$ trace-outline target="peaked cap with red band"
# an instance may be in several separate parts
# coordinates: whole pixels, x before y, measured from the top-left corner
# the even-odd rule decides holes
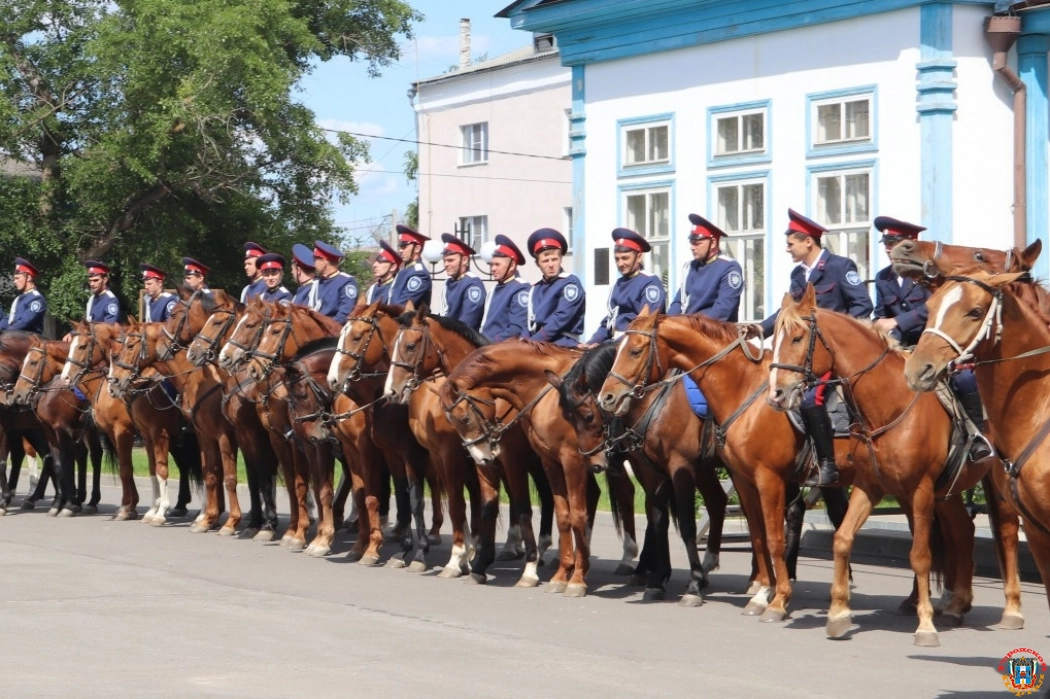
[[[789,208],[788,210],[789,222],[785,235],[789,235],[797,233],[819,240],[823,234],[827,229],[810,219]]]
[[[260,245],[254,242],[246,242],[243,247],[245,252],[244,258],[253,257],[260,257],[268,252]]]
[[[341,250],[323,241],[315,240],[314,246],[314,258],[321,258],[334,263],[338,263],[344,256]]]
[[[40,274],[34,265],[24,258],[20,257],[16,257],[14,261],[15,267],[15,271],[27,274],[35,279]]]
[[[692,225],[689,236],[689,242],[696,242],[703,239],[713,239],[717,242],[721,238],[727,235],[725,232],[708,220],[692,212],[688,217]]]
[[[140,268],[142,272],[142,276],[143,280],[152,279],[164,280],[166,275],[162,270],[152,265],[145,263],[140,263]]]
[[[204,276],[210,271],[209,267],[191,257],[182,257],[181,261],[184,266],[184,271],[187,273],[196,273]]]
[[[529,237],[527,243],[527,247],[531,255],[535,258],[542,251],[550,249],[560,249],[563,254],[568,251],[568,243],[564,236],[558,231],[552,228],[542,228],[533,232]]]
[[[295,243],[292,248],[292,257],[296,265],[302,269],[311,273],[315,271],[313,250],[307,246],[301,243]]]
[[[496,247],[492,254],[494,256],[504,257],[515,260],[519,266],[526,264],[526,257],[514,242],[507,236],[501,234],[495,236],[494,241]]]
[[[874,220],[873,224],[876,229],[884,234],[880,242],[884,243],[891,242],[898,242],[904,239],[909,239],[914,240],[918,238],[920,232],[927,229],[925,227],[903,221],[889,217],[883,216],[879,216]]]
[[[390,243],[385,240],[379,240],[380,249],[376,254],[377,260],[388,262],[398,267],[400,267],[402,260],[398,252]]]
[[[430,239],[429,237],[418,232],[404,225],[398,224],[396,230],[398,234],[399,243],[413,243],[422,245]]]
[[[277,253],[267,253],[256,258],[259,271],[273,269],[283,270],[285,266],[286,262],[284,257]]]
[[[83,263],[87,270],[89,276],[98,276],[109,275],[110,271],[109,266],[102,262],[97,260],[87,260]]]
[[[614,241],[614,252],[650,252],[651,246],[646,239],[636,232],[623,227],[613,229],[611,235]]]
[[[443,233],[440,238],[444,244],[443,254],[460,254],[466,256],[476,255],[476,251],[459,238],[453,234],[447,233]]]

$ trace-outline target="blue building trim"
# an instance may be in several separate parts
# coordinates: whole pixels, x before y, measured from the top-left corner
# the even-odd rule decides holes
[[[676,234],[678,217],[676,199],[676,179],[661,179],[659,180],[637,181],[626,180],[617,184],[616,220],[626,226],[625,211],[625,195],[642,191],[665,189],[669,190],[668,207],[669,214],[668,264],[669,268],[667,272],[668,277],[667,288],[672,288],[677,278],[678,240],[679,236]]]
[[[1019,75],[1026,85],[1027,99],[1026,124],[1026,240],[1029,244],[1040,238],[1047,243],[1048,221],[1050,214],[1047,189],[1050,184],[1048,151],[1050,103],[1048,96],[1047,54],[1050,49],[1050,38],[1046,33],[1028,34],[1028,16],[1024,14],[1022,34],[1016,43]],[[1046,279],[1050,274],[1050,262],[1045,254],[1036,261],[1034,272],[1037,278]],[[1038,26],[1045,23],[1033,21],[1032,25]]]
[[[709,107],[707,111],[707,165],[709,169],[768,163],[772,161],[772,142],[770,137],[772,120],[771,100],[763,100],[713,107]],[[764,114],[764,149],[760,152],[726,155],[715,155],[715,149],[718,135],[717,120],[731,114],[738,113],[754,113],[760,111]]]
[[[674,173],[675,169],[676,138],[675,129],[675,115],[671,113],[662,113],[621,119],[617,120],[617,178]],[[648,165],[624,166],[624,150],[625,132],[633,127],[656,125],[667,122],[668,126],[668,162],[664,163]]]
[[[809,94],[806,97],[806,157],[811,158],[840,156],[845,154],[878,152],[878,91],[876,85],[867,85]],[[869,127],[871,136],[868,140],[835,144],[815,145],[816,107],[819,103],[842,100],[852,97],[857,97],[870,95]]]
[[[662,0],[658,3],[648,0],[566,0],[538,6],[534,0],[525,0],[499,13],[510,18],[512,28],[537,32],[553,32],[556,36],[563,65],[574,65],[619,59],[774,32],[813,26],[904,9],[944,3],[939,0],[880,0],[876,2],[845,2],[833,0]],[[989,0],[953,0],[953,4],[970,4],[989,7]]]
[[[576,253],[573,257],[573,271],[585,285],[588,281],[587,268],[589,261],[586,254],[585,224],[586,140],[585,66],[572,67],[571,107],[569,136],[570,140],[570,155],[573,163],[572,180],[573,229],[570,233],[572,250]]]
[[[764,183],[764,204],[765,238],[763,247],[764,263],[763,277],[764,287],[763,291],[765,312],[767,316],[772,312],[774,291],[772,283],[772,269],[774,262],[775,249],[780,249],[781,240],[772,234],[780,229],[774,227],[772,205],[773,200],[772,187],[772,171],[767,169],[729,174],[709,175],[707,185],[708,219],[717,223],[717,189],[720,185],[752,182],[760,180]],[[747,279],[745,270],[745,285],[754,283],[754,279]],[[745,261],[738,260],[743,267]]]
[[[920,124],[921,154],[921,223],[929,229],[923,234],[925,238],[946,242],[951,242],[953,226],[953,122],[956,109],[955,92],[957,85],[954,73],[956,62],[952,57],[952,3],[939,2],[922,6],[920,13],[920,62],[916,65],[919,75],[917,90],[917,111]]]

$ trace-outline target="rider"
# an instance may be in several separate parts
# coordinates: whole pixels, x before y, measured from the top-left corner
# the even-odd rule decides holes
[[[288,305],[292,298],[291,292],[282,285],[285,258],[277,253],[267,253],[256,258],[258,268],[265,286],[264,290],[258,296],[261,300],[273,303],[283,302]]]
[[[917,343],[926,325],[928,314],[926,303],[932,292],[926,287],[916,283],[910,278],[897,276],[892,264],[877,272],[876,279],[875,325],[906,346],[913,346]],[[975,462],[992,455],[993,450],[990,443],[982,433],[985,428],[984,412],[973,369],[964,369],[952,375],[949,382],[956,396],[977,430],[972,442],[969,454],[971,460]],[[882,241],[888,256],[894,246],[906,239],[916,240],[925,227],[880,215],[873,222],[876,229],[883,233]]]
[[[432,283],[430,275],[420,260],[423,245],[430,238],[400,224],[396,228],[399,235],[398,249],[402,264],[401,268],[396,274],[389,296],[389,304],[405,306],[410,299],[417,307],[423,303],[430,304]]]
[[[370,304],[378,302],[384,304],[390,304],[390,294],[396,274],[401,264],[401,257],[398,251],[385,240],[380,240],[380,249],[373,258],[371,265],[375,281],[368,289],[366,293],[366,303]]]
[[[702,313],[715,320],[726,322],[737,322],[741,295],[743,291],[743,275],[740,263],[720,255],[720,240],[726,233],[706,219],[696,214],[689,214],[688,218],[692,226],[688,239],[693,259],[684,266],[682,272],[682,283],[668,310],[669,315]]]
[[[143,316],[144,322],[162,322],[167,320],[177,301],[175,295],[164,291],[165,272],[154,266],[146,263],[141,263],[142,276],[145,296],[143,300],[144,312]]]
[[[621,275],[611,289],[607,306],[609,312],[587,343],[579,345],[585,350],[611,339],[618,339],[626,328],[647,305],[651,313],[664,313],[666,294],[660,278],[643,270],[644,253],[651,251],[650,243],[637,232],[624,228],[617,228],[612,231],[615,264]]]
[[[322,314],[334,319],[340,324],[344,323],[357,303],[358,287],[355,278],[349,274],[339,270],[339,265],[344,256],[341,250],[323,241],[316,240],[313,256],[316,273],[316,281],[312,290],[311,308]]]
[[[119,321],[119,301],[116,296],[108,287],[110,271],[109,265],[97,260],[86,260],[84,264],[87,271],[89,288],[91,293],[86,305],[85,318],[86,322],[94,322],[115,323]]]
[[[442,316],[459,320],[475,330],[480,328],[485,306],[486,294],[482,281],[470,272],[470,256],[475,255],[476,251],[456,236],[449,233],[443,233],[441,237],[444,244],[443,253],[443,262],[447,276],[445,292],[445,306],[441,312]]]
[[[542,228],[533,232],[528,238],[527,247],[542,272],[543,277],[532,285],[529,297],[527,338],[536,341],[548,342],[567,347],[577,347],[584,326],[585,308],[585,291],[578,277],[562,270],[562,259],[569,245],[561,233],[551,228]]]
[[[240,303],[246,303],[262,294],[266,287],[259,269],[257,259],[268,252],[263,247],[253,242],[246,242],[244,246],[244,270],[249,282],[242,290],[240,297]]]
[[[296,243],[291,250],[293,259],[292,270],[293,277],[298,285],[292,299],[292,304],[298,306],[309,307],[311,290],[316,281],[316,272],[312,250],[304,244]]]
[[[517,274],[517,267],[526,263],[525,256],[511,239],[504,235],[496,235],[494,241],[495,247],[489,262],[491,275],[497,283],[488,299],[485,316],[482,328],[482,334],[493,342],[498,342],[511,338],[523,337],[527,326],[530,285]]]
[[[47,309],[46,300],[36,287],[35,281],[39,274],[37,268],[24,258],[16,257],[14,263],[13,283],[19,294],[12,303],[9,314],[0,319],[0,330],[18,330],[40,334],[44,328],[44,319]]]
[[[795,301],[802,297],[809,282],[815,287],[817,306],[822,309],[846,313],[856,318],[868,319],[872,312],[872,303],[853,261],[845,257],[836,255],[823,248],[821,237],[828,230],[819,224],[788,208],[787,251],[797,265],[791,272],[790,292]],[[803,396],[801,414],[807,433],[813,440],[818,463],[818,474],[810,476],[803,484],[807,486],[824,486],[833,484],[839,479],[834,450],[834,432],[824,401],[830,372],[821,377],[817,385],[806,390]],[[762,322],[765,337],[771,336],[779,310]]]
[[[199,291],[206,293],[210,291],[207,285],[205,278],[206,274],[210,271],[209,267],[198,261],[193,258],[187,257],[182,257],[181,261],[184,267],[184,284],[194,292]]]

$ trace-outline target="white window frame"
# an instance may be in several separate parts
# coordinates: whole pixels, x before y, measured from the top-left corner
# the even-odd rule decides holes
[[[875,86],[860,87],[819,93],[807,95],[807,157],[816,157],[877,150],[877,90]],[[868,132],[866,136],[851,136],[840,131],[840,138],[819,140],[818,135],[821,127],[819,115],[821,108],[837,105],[840,109],[841,128],[846,129],[845,114],[848,104],[864,101],[868,102]]]
[[[708,167],[713,168],[770,162],[772,158],[771,129],[771,100],[764,100],[708,108],[707,126],[709,135],[707,145]],[[763,147],[743,150],[720,152],[720,125],[723,120],[734,119],[738,122],[738,137],[743,139],[742,123],[744,118],[761,114],[763,123],[762,135],[763,139]]]
[[[672,254],[671,238],[674,209],[674,188],[672,182],[661,182],[629,187],[621,187],[620,198],[620,220],[624,222],[624,226],[637,232],[649,242],[652,248],[648,256],[646,269],[664,280],[665,285],[669,285],[674,276],[674,266]],[[667,199],[665,218],[663,222],[653,220],[653,197],[666,195]],[[643,221],[639,221],[633,216],[629,200],[635,197],[645,197]],[[662,227],[661,231],[653,231],[653,227]]]
[[[478,122],[460,126],[461,137],[460,166],[472,166],[486,164],[489,158],[489,145],[488,122]]]
[[[873,276],[872,262],[875,258],[872,250],[871,225],[876,207],[875,199],[877,170],[875,161],[840,164],[809,169],[808,188],[810,192],[809,200],[813,219],[829,231],[823,235],[823,246],[833,253],[853,259],[858,268],[858,272],[862,280],[870,280]],[[840,195],[838,221],[831,220],[826,214],[826,208],[821,200],[821,180],[834,178],[838,181]],[[847,179],[867,175],[866,212],[853,211],[847,194]]]
[[[568,246],[565,255],[572,255],[573,251],[574,225],[574,214],[573,207],[563,207],[563,230]]]
[[[459,217],[460,238],[476,251],[480,251],[482,244],[489,240],[487,215],[479,216]],[[469,235],[465,234],[469,227]]]
[[[675,139],[674,114],[661,114],[620,120],[616,123],[618,127],[618,150],[617,155],[618,177],[625,177],[674,172]],[[652,142],[651,135],[654,129],[667,128],[667,148],[666,157],[646,160],[634,163],[627,164],[628,144],[628,134],[644,130],[645,138],[645,149],[648,155]]]
[[[721,242],[721,253],[741,264],[744,280],[744,285],[739,312],[741,322],[761,321],[769,313],[769,296],[768,289],[770,278],[769,254],[770,250],[770,218],[771,206],[770,173],[766,171],[710,178],[709,197],[714,207],[712,221],[728,234]],[[756,221],[754,215],[749,222],[744,204],[743,187],[762,186],[762,203],[752,212],[761,215],[761,221]],[[726,215],[722,203],[723,190],[737,190],[736,207],[737,223],[734,227]]]

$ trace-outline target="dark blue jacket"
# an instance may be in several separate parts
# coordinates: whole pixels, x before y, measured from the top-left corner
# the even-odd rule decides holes
[[[712,319],[728,322],[737,322],[741,297],[743,290],[743,276],[741,267],[738,262],[724,257],[718,257],[702,265],[698,260],[692,260],[683,267],[684,281],[667,311],[669,315],[702,313]]]
[[[481,325],[485,307],[486,293],[482,281],[468,272],[457,279],[447,279],[445,286],[445,307],[440,315],[462,321],[475,330],[479,330]]]
[[[822,309],[844,313],[856,318],[869,319],[873,310],[873,306],[864,283],[860,278],[856,265],[852,260],[831,253],[825,249],[817,261],[810,275],[808,283],[812,283],[815,289],[817,306]],[[792,270],[790,292],[795,301],[802,299],[807,287],[807,279],[802,265],[798,265]],[[772,333],[780,309],[762,322],[764,336],[769,337]]]
[[[178,300],[175,295],[167,292],[161,292],[156,299],[151,299],[147,296],[144,300],[145,312],[144,322],[162,322],[167,321]]]
[[[602,321],[596,332],[591,337],[588,343],[600,343],[610,339],[617,339],[647,304],[652,313],[664,313],[667,294],[659,277],[643,271],[631,277],[621,276],[612,287],[608,302],[608,314]]]
[[[85,318],[86,322],[94,322],[115,323],[119,322],[120,309],[118,300],[111,290],[107,289],[98,295],[90,294],[86,307]]]
[[[431,299],[432,280],[429,273],[421,262],[418,261],[399,270],[395,277],[393,287],[389,293],[389,304],[405,306],[411,299],[417,308],[424,302],[429,306]]]
[[[550,280],[543,279],[533,284],[529,297],[528,330],[527,338],[536,341],[550,342],[563,346],[574,347],[580,343],[580,338],[584,328],[585,304],[585,292],[580,281],[575,275],[563,272]]]
[[[357,303],[358,295],[358,286],[353,276],[341,271],[323,279],[317,277],[311,288],[311,308],[319,313],[335,320],[340,324],[344,323]]]
[[[529,298],[531,286],[517,275],[496,285],[488,297],[486,313],[481,333],[493,343],[512,338],[527,336]]]
[[[874,311],[875,318],[896,318],[901,342],[905,345],[916,345],[927,321],[928,313],[926,304],[931,292],[925,287],[916,283],[910,278],[901,278],[894,271],[892,265],[879,271],[875,278],[876,300]]]
[[[9,315],[0,318],[0,330],[19,330],[39,334],[43,332],[44,320],[47,308],[46,301],[42,294],[36,289],[32,289],[21,294],[13,301]]]

